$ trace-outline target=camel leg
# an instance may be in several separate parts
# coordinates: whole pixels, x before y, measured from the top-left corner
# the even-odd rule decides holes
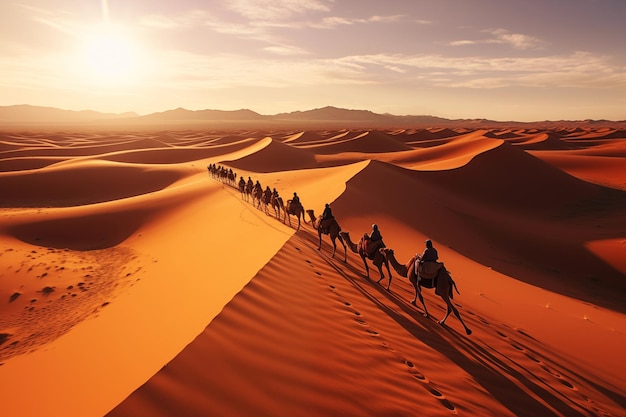
[[[336,237],[332,237],[331,240],[332,240],[333,248],[332,258],[334,258],[336,250]]]
[[[430,317],[421,292],[421,287],[418,285],[416,289],[416,293],[419,298],[421,303],[422,303],[424,311],[423,315],[426,317]],[[414,305],[416,304],[414,303],[413,303]]]
[[[363,261],[364,265],[364,266],[368,280],[370,279],[369,272],[369,268],[367,264],[366,258],[362,256],[361,257]]]
[[[344,249],[344,263],[347,263],[347,249],[346,244],[340,234],[338,234],[337,237],[342,245]]]
[[[410,282],[414,288],[415,293],[414,298],[411,302],[415,307],[416,305],[416,301],[418,297],[419,290],[416,278],[414,274],[410,274],[412,273],[410,272],[407,274],[409,275],[408,278]]]
[[[321,250],[322,240],[322,234],[320,230],[318,229],[319,244],[318,249],[319,250]]]
[[[385,278],[382,268],[382,266],[378,266],[378,269],[380,276],[379,280],[377,281],[378,283],[384,279]]]
[[[444,325],[451,311],[452,312],[455,313],[454,314],[459,320],[463,326],[465,331],[467,335],[470,335],[472,332],[465,324],[460,315],[457,308],[455,307],[449,297],[443,298],[447,305],[447,311],[445,316],[440,322],[439,320],[439,324]]]
[[[388,279],[388,284],[386,289],[389,293],[392,280],[392,277],[389,265],[387,261],[383,261],[383,262],[387,268],[389,280]],[[381,277],[378,282],[379,282],[384,279],[384,274],[382,268],[382,264],[380,265],[378,265],[379,272]]]

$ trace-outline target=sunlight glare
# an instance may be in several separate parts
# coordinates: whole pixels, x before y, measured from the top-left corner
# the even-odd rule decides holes
[[[136,48],[130,38],[124,34],[122,30],[114,30],[113,26],[108,25],[107,26],[85,37],[84,41],[83,54],[86,66],[87,78],[90,78],[94,81],[112,83],[130,81],[137,66]]]

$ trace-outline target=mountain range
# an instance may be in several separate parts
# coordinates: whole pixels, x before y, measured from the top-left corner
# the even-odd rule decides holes
[[[54,126],[67,125],[100,126],[171,126],[182,125],[198,127],[248,127],[281,128],[296,127],[300,128],[331,127],[389,128],[393,127],[404,128],[448,127],[492,128],[496,127],[555,128],[579,127],[583,126],[625,128],[626,121],[594,120],[569,120],[528,122],[506,121],[497,121],[485,119],[449,119],[427,115],[405,115],[381,114],[366,110],[358,110],[339,108],[331,106],[304,111],[298,111],[268,115],[263,115],[248,109],[234,110],[191,110],[180,108],[143,115],[134,112],[118,113],[106,113],[90,110],[77,111],[48,107],[25,105],[0,106],[0,126]]]

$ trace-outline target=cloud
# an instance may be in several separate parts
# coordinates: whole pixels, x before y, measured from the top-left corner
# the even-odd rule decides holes
[[[485,39],[469,40],[469,39],[453,41],[447,44],[451,46],[461,46],[483,44],[494,44],[509,45],[516,49],[525,50],[544,47],[545,42],[538,38],[523,34],[516,33],[512,33],[505,29],[500,28],[496,29],[488,29],[481,32],[493,35],[489,38]]]
[[[287,19],[310,12],[326,12],[330,10],[330,5],[333,1],[311,0],[235,0],[228,3],[229,8],[242,16],[254,21],[270,21]]]
[[[309,26],[316,28],[329,29],[344,25],[349,25],[373,23],[394,23],[406,19],[405,15],[397,14],[399,15],[392,15],[382,16],[376,15],[365,19],[359,18],[347,18],[339,16],[328,16],[323,18],[318,22],[311,23]],[[422,24],[425,24],[422,20]]]
[[[307,55],[308,52],[301,48],[290,46],[278,45],[270,46],[263,48],[264,51],[269,52],[276,55],[285,56],[296,56]]]
[[[537,38],[530,36],[522,34],[514,33],[510,33],[509,31],[499,28],[501,29],[493,29],[485,31],[492,34],[496,38],[486,41],[490,43],[495,43],[506,44],[510,45],[517,49],[529,49],[538,47],[542,46],[544,42]]]
[[[611,65],[609,57],[600,56],[587,52],[576,52],[569,55],[559,55],[536,57],[512,57],[490,58],[477,56],[463,57],[449,57],[438,55],[377,54],[373,55],[349,56],[338,59],[341,64],[359,72],[361,79],[366,74],[373,80],[387,79],[380,73],[390,71],[404,74],[403,79],[410,80],[419,80],[423,84],[430,84],[435,86],[481,88],[498,88],[512,86],[545,87],[604,87],[626,87],[626,74],[620,66]]]
[[[414,55],[392,54],[359,55],[330,59],[304,58],[306,52],[296,48],[275,46],[266,48],[268,52],[279,55],[278,59],[258,59],[234,54],[204,55],[180,52],[164,52],[161,58],[163,75],[159,79],[160,84],[187,90],[202,89],[223,89],[243,87],[254,87],[287,88],[298,86],[316,86],[320,88],[336,85],[373,85],[396,84],[415,87],[422,86],[456,88],[489,89],[511,87],[535,87],[626,88],[626,75],[621,68],[611,65],[608,58],[585,52],[579,52],[563,56],[492,58],[478,57],[447,57],[439,55]]]

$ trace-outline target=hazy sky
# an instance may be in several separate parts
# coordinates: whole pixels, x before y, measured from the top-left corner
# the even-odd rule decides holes
[[[0,105],[31,104],[77,110],[90,109],[108,112],[135,111],[142,114],[176,108],[233,110],[247,108],[262,114],[314,109],[328,105],[384,113],[526,121],[572,119],[626,119],[626,0],[161,0],[1,0],[0,7]]]

